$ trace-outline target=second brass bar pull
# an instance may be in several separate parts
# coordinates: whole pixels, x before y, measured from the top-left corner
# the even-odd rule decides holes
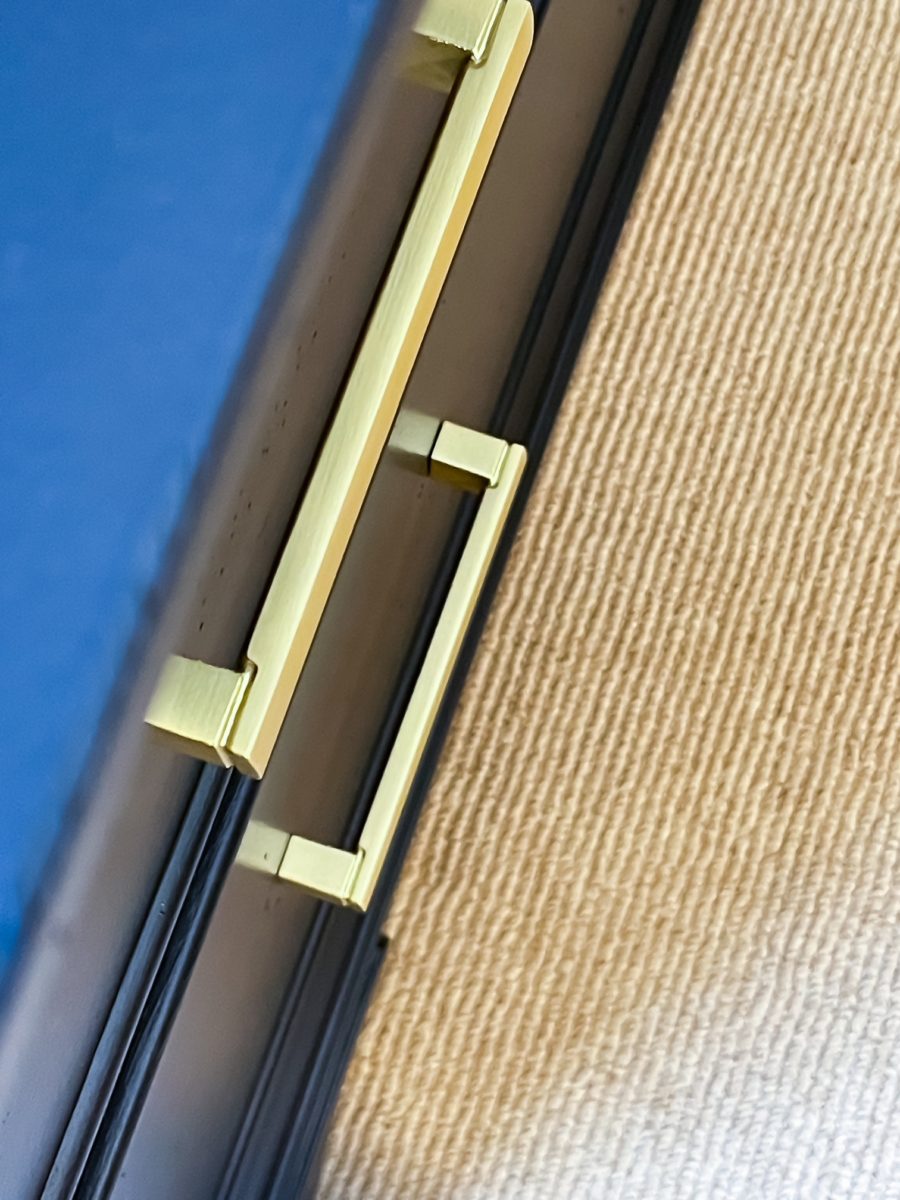
[[[279,877],[320,898],[363,911],[367,908],[377,884],[429,736],[526,464],[525,448],[446,422],[441,428],[430,458],[429,472],[434,478],[482,493],[478,510],[395,740],[355,851],[328,846],[251,821],[237,859],[241,864]]]
[[[534,21],[528,0],[428,0],[421,18],[421,35],[462,60],[454,95],[302,502],[238,671],[174,655],[168,660],[147,714],[147,721],[176,748],[260,778],[269,761],[351,535],[386,441],[531,45]]]

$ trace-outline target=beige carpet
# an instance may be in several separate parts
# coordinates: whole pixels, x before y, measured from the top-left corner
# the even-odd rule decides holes
[[[594,323],[472,675],[392,913],[393,950],[342,1095],[321,1193],[330,1200],[500,1200],[571,1197],[671,1200],[900,1198],[900,75],[900,0],[708,0]]]

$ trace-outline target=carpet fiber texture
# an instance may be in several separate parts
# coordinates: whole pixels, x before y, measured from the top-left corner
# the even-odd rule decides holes
[[[895,0],[708,0],[592,325],[462,702],[390,919],[393,947],[341,1098],[321,1191],[330,1200],[502,1200],[567,1197],[642,1200],[887,1200],[900,1197],[900,2]]]

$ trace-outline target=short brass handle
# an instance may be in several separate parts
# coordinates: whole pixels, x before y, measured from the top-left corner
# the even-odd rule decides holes
[[[385,861],[435,719],[527,461],[525,448],[445,422],[441,427],[429,461],[429,474],[456,485],[481,491],[480,502],[433,635],[396,736],[355,851],[332,847],[252,821],[237,858],[242,864],[292,882],[313,895],[362,911],[368,906]]]
[[[239,670],[172,655],[167,659],[145,720],[174,748],[260,778],[267,766],[365,498],[532,42],[533,16],[528,0],[427,0],[416,29],[431,48],[430,68],[452,66],[456,75],[453,97],[354,363]]]

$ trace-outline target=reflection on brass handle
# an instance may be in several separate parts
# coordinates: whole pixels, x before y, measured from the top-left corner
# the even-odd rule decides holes
[[[251,821],[238,857],[240,863],[295,883],[313,895],[363,911],[368,906],[390,846],[523,471],[527,455],[523,447],[444,422],[428,461],[431,476],[481,493],[481,499],[440,616],[355,851],[334,848]]]
[[[260,778],[268,763],[360,511],[527,56],[533,33],[532,10],[527,0],[427,0],[417,28],[442,66],[455,67],[455,91],[423,178],[285,548],[238,671],[174,655],[168,659],[145,719],[173,747]]]

